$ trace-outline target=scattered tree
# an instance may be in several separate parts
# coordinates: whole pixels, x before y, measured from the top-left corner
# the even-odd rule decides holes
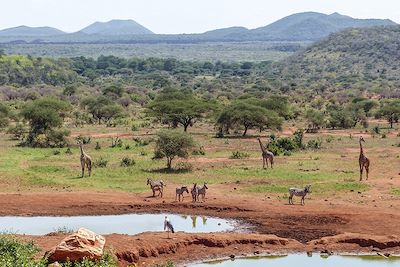
[[[172,160],[176,157],[186,158],[190,156],[189,155],[190,150],[194,148],[195,144],[193,138],[187,133],[174,130],[163,130],[157,133],[158,138],[156,141],[155,154],[155,158],[167,158],[167,169],[172,169]]]

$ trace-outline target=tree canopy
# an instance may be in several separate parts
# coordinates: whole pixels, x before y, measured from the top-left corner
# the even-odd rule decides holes
[[[158,138],[156,142],[155,153],[155,158],[167,158],[167,168],[170,169],[172,168],[172,160],[176,157],[187,158],[191,149],[196,145],[191,135],[187,134],[187,133],[174,130],[163,130],[157,133]]]

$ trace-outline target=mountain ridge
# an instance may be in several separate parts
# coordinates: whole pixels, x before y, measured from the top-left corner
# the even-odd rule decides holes
[[[225,42],[233,41],[237,42],[248,41],[316,41],[325,38],[330,34],[336,32],[349,28],[359,28],[379,26],[386,26],[399,25],[392,21],[387,19],[356,19],[336,12],[331,14],[326,14],[315,12],[303,12],[290,15],[276,21],[265,26],[252,29],[248,29],[244,27],[238,26],[217,29],[198,34],[155,34],[150,30],[133,20],[113,20],[105,22],[95,22],[77,32],[66,34],[40,35],[28,34],[25,39],[20,35],[9,35],[5,34],[11,29],[0,30],[0,43],[17,41],[22,42],[33,42],[40,37],[40,42],[59,42],[72,43],[76,42],[99,43],[147,43],[167,42],[176,43],[205,42],[209,41],[216,42],[220,41]]]

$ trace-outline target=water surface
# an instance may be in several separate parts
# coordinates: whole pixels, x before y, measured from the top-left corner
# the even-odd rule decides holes
[[[314,254],[311,258],[303,254],[292,254],[287,256],[252,257],[246,258],[239,258],[234,260],[214,261],[198,264],[187,265],[190,267],[244,267],[263,267],[267,266],[280,267],[354,267],[400,267],[400,257],[391,257],[387,259],[380,256],[336,256],[322,257],[318,254]]]
[[[125,215],[84,216],[47,217],[43,216],[35,217],[24,217],[14,216],[0,217],[0,232],[8,232],[20,234],[38,235],[42,235],[62,229],[72,230],[76,230],[82,227],[86,228],[100,234],[108,234],[115,233],[131,235],[149,231],[163,231],[164,217],[168,216],[176,231],[181,231],[195,233],[215,232],[224,231],[232,231],[234,228],[234,221],[230,221],[212,217],[179,215],[175,214],[129,214]]]

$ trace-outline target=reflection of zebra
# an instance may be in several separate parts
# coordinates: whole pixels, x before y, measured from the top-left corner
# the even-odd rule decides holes
[[[206,192],[206,191],[208,188],[205,182],[204,185],[200,187],[201,186],[196,185],[197,190],[195,191],[197,191],[197,195],[196,200],[200,200],[200,195],[202,196],[202,200],[204,203]]]
[[[289,189],[289,195],[290,193],[289,200],[289,204],[293,204],[293,196],[297,196],[301,197],[301,205],[303,205],[305,204],[304,200],[306,195],[309,193],[311,193],[310,186],[311,188],[311,185],[307,185],[304,189],[292,188]]]
[[[185,191],[188,195],[189,193],[187,186],[183,186],[180,188],[176,188],[176,201],[178,198],[180,203],[181,200],[181,196],[182,198],[182,202],[184,198],[183,192],[184,193]]]
[[[150,185],[150,189],[151,188],[153,193],[153,197],[155,197],[155,192],[158,191],[159,191],[158,197],[159,196],[163,197],[163,187],[166,186],[162,180],[158,181],[153,181],[152,179],[148,178],[147,181],[147,185]]]

